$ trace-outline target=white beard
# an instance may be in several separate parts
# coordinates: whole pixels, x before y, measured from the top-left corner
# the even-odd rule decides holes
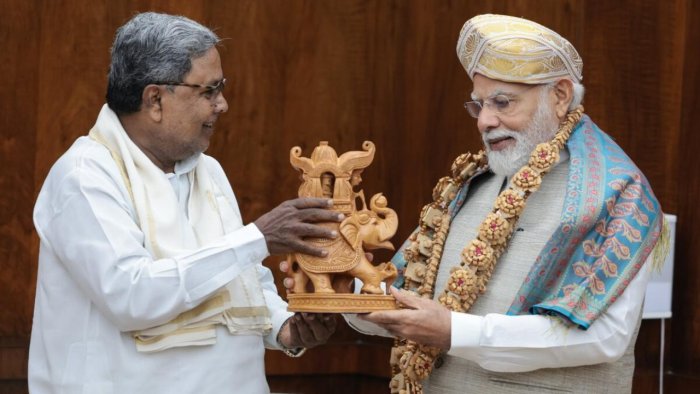
[[[550,141],[555,135],[558,130],[558,120],[555,115],[553,108],[540,99],[538,105],[538,109],[530,122],[523,130],[519,131],[511,130],[503,127],[491,130],[482,135],[488,158],[488,163],[491,170],[495,174],[509,177],[513,175],[521,168],[527,164],[531,153],[538,144]],[[499,151],[492,151],[487,141],[505,137],[512,137],[515,141],[515,145]]]

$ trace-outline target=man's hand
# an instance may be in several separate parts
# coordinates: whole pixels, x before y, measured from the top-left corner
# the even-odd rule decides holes
[[[393,335],[409,339],[421,344],[437,347],[444,350],[449,350],[451,346],[451,312],[446,308],[435,301],[411,295],[407,292],[398,290],[392,287],[390,292],[405,309],[373,312],[365,315],[358,315],[358,317],[376,324],[385,329]]]
[[[288,276],[284,278],[283,282],[283,286],[284,286],[287,293],[288,293],[293,289],[295,284],[295,280]],[[284,260],[279,263],[279,267],[280,271],[286,274],[289,274],[289,263],[285,260]],[[312,292],[312,289],[309,289],[309,292]],[[308,287],[312,286],[310,283],[309,286],[306,287]]]
[[[304,241],[304,238],[334,238],[338,236],[336,231],[310,223],[341,222],[345,215],[326,209],[332,207],[332,200],[323,198],[297,198],[297,199],[285,201],[274,209],[258,218],[254,223],[264,236],[270,254],[283,254],[293,252],[299,252],[320,257],[326,256],[328,252],[322,249],[314,247]]]
[[[279,335],[279,340],[282,345],[288,348],[297,348],[302,347],[307,348],[311,348],[325,343],[335,331],[336,327],[336,318],[334,314],[297,313],[291,317]]]

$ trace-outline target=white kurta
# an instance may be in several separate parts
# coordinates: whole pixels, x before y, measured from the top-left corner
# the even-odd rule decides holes
[[[81,137],[54,165],[41,190],[34,212],[34,221],[41,240],[34,316],[29,357],[29,388],[32,393],[196,393],[200,394],[229,392],[256,393],[268,392],[264,369],[264,348],[278,348],[276,337],[282,323],[291,315],[276,290],[271,272],[260,263],[268,254],[264,238],[254,224],[243,226],[233,192],[220,165],[213,158],[203,155],[178,163],[169,178],[182,209],[186,209],[191,186],[186,173],[195,167],[197,160],[205,160],[211,175],[234,206],[239,228],[207,246],[174,258],[154,260],[144,247],[144,236],[136,223],[136,213],[117,166],[105,147],[89,138]],[[267,336],[230,335],[224,326],[217,326],[217,341],[216,345],[176,348],[150,354],[138,353],[131,332],[164,323],[199,304],[251,265],[256,267],[271,314],[273,329]]]

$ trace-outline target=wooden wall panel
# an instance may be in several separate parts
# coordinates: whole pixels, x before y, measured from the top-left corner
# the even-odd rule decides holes
[[[700,7],[698,0],[642,1],[569,0],[449,1],[397,0],[253,0],[190,2],[184,0],[76,1],[34,1],[0,0],[0,134],[0,185],[3,195],[0,205],[0,392],[20,392],[26,372],[26,350],[31,321],[38,244],[31,221],[32,203],[53,161],[91,127],[103,102],[110,45],[116,28],[136,12],[152,10],[186,15],[216,29],[225,40],[221,52],[224,71],[230,83],[225,92],[230,111],[221,118],[209,152],[221,162],[235,189],[245,220],[249,222],[285,199],[295,196],[299,180],[287,161],[290,147],[300,145],[307,156],[320,140],[328,140],[339,152],[358,149],[366,138],[377,143],[377,160],[363,174],[366,194],[383,191],[402,219],[394,244],[399,244],[415,226],[420,207],[428,201],[434,182],[446,173],[454,156],[481,146],[475,123],[461,107],[472,87],[455,55],[456,38],[463,23],[473,15],[489,12],[525,16],[564,34],[583,56],[586,112],[621,144],[649,178],[665,210],[679,215],[674,318],[667,325],[667,389],[678,393],[700,378],[700,296],[696,294],[700,273],[693,261],[700,259],[700,231],[694,225],[700,218],[693,199],[700,191],[700,174],[693,156],[700,148],[693,115],[700,111],[699,55],[695,47],[700,39]],[[330,343],[295,361],[270,351],[266,359],[273,389],[308,392],[299,375],[321,374],[307,382],[342,382],[339,373],[368,377],[362,392],[384,392],[379,383],[387,377],[389,340],[363,337],[343,325]],[[635,393],[656,392],[659,321],[643,323],[638,343]],[[277,259],[266,260],[279,280]]]
[[[682,94],[682,119],[677,154],[679,163],[677,169],[678,206],[676,265],[674,281],[674,322],[671,340],[670,370],[676,375],[674,381],[683,382],[683,387],[697,387],[700,382],[700,291],[700,225],[700,210],[698,206],[698,196],[700,196],[700,168],[697,155],[700,150],[700,131],[698,127],[698,116],[700,112],[700,52],[697,47],[700,40],[700,0],[688,1],[685,61],[682,70],[683,82],[682,89],[675,94]]]
[[[667,175],[678,171],[677,150],[680,133],[680,108],[683,80],[677,71],[682,70],[685,47],[685,20],[686,1],[680,0],[661,2],[616,1],[587,1],[582,22],[585,32],[580,48],[584,61],[584,81],[587,91],[584,103],[587,111],[603,130],[607,131],[639,166],[650,181],[665,211],[676,214],[676,177]]]
[[[0,200],[0,390],[11,390],[18,393],[25,389],[27,348],[32,319],[37,250],[32,220],[34,193],[33,178],[36,149],[36,100],[38,63],[31,61],[38,56],[38,37],[32,33],[39,29],[40,23],[36,11],[36,1],[27,1],[10,8],[2,6],[3,16],[0,20],[0,191],[2,196]]]
[[[38,55],[38,38],[31,33],[39,28],[39,21],[35,14],[35,3],[24,2],[7,10],[0,23],[0,89],[2,96],[0,103],[0,130],[2,134],[0,141],[0,188],[2,195],[0,199],[0,290],[0,337],[19,338],[28,338],[27,334],[31,327],[36,260],[36,248],[32,218],[34,191],[33,185],[34,157],[36,150],[36,91],[39,83],[35,77],[39,64],[29,61]]]

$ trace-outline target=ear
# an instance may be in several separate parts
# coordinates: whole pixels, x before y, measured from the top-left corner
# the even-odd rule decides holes
[[[353,248],[357,248],[359,241],[359,231],[358,226],[355,222],[352,217],[347,217],[339,226],[339,230],[347,242],[353,246]]]
[[[557,81],[553,88],[554,93],[556,98],[555,105],[555,110],[557,117],[562,121],[568,112],[568,108],[573,99],[573,82],[568,79],[562,79]]]
[[[142,111],[149,116],[152,120],[156,122],[160,122],[162,118],[161,88],[157,85],[151,84],[145,87],[142,94]]]

